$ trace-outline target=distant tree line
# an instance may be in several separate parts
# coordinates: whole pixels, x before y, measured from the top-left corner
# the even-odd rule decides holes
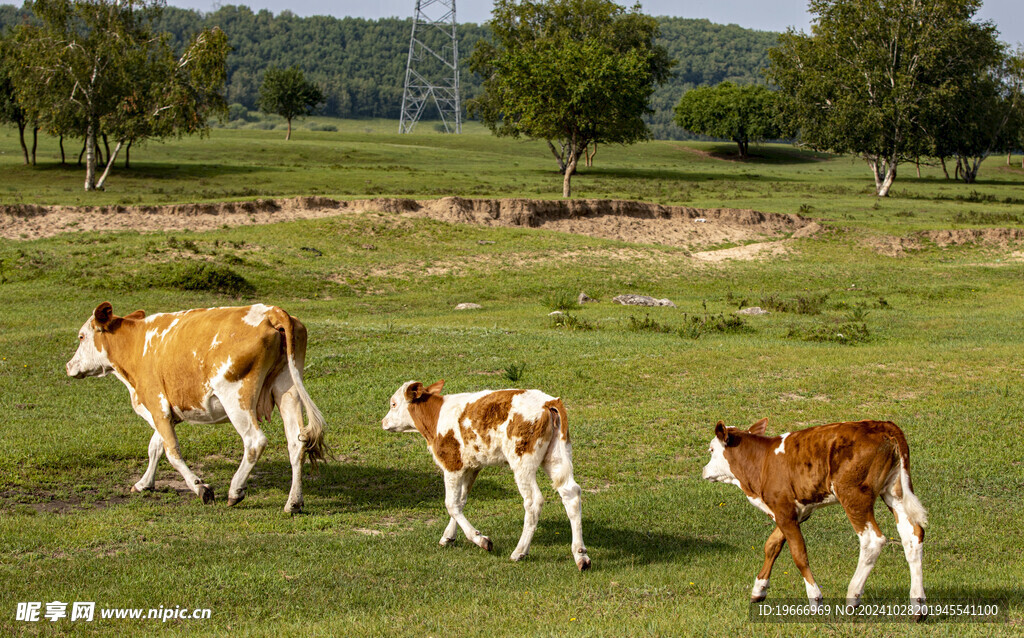
[[[351,118],[374,117],[398,119],[412,19],[387,19],[373,20],[318,16],[303,18],[286,11],[275,15],[265,10],[254,12],[245,6],[225,6],[209,14],[166,6],[153,23],[153,31],[169,33],[169,46],[180,52],[199,31],[219,27],[227,36],[231,49],[226,62],[225,98],[229,104],[239,104],[252,111],[259,109],[262,78],[267,68],[298,68],[323,91],[322,115]],[[676,63],[672,76],[651,95],[652,113],[645,117],[654,138],[693,138],[673,124],[673,108],[683,93],[690,88],[727,81],[739,84],[765,84],[762,69],[768,65],[768,49],[776,44],[779,34],[715,24],[705,20],[657,17],[660,34],[655,41]],[[491,38],[487,26],[466,23],[459,25],[459,47],[465,62],[479,40]],[[0,4],[0,32],[32,20],[30,12],[13,6]],[[461,75],[464,103],[482,94],[482,78],[464,66]]]

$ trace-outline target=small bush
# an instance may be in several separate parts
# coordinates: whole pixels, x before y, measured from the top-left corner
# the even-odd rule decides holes
[[[866,324],[835,319],[816,324],[812,326],[790,326],[786,337],[808,341],[853,344],[869,340],[870,334]]]
[[[785,312],[797,314],[812,315],[816,315],[821,313],[824,306],[828,299],[829,294],[825,293],[814,295],[802,295],[795,298],[788,299],[780,297],[774,294],[762,298],[759,303],[760,307],[778,312]]]
[[[155,284],[182,290],[214,292],[227,295],[238,296],[252,294],[255,290],[254,286],[243,277],[227,267],[214,264],[191,262],[177,264],[169,270],[156,278]]]
[[[981,212],[972,210],[964,212],[962,211],[955,213],[952,217],[952,222],[960,224],[989,224],[1012,223],[1019,224],[1024,220],[1021,215],[1005,212]]]
[[[552,310],[565,311],[578,308],[577,297],[570,292],[566,291],[562,291],[550,294],[544,302],[547,307]]]
[[[503,377],[513,383],[517,383],[522,377],[526,369],[526,363],[510,363],[503,368]]]
[[[562,313],[552,317],[554,326],[568,329],[569,330],[581,330],[588,331],[593,330],[597,327],[592,323],[584,319],[568,313]]]
[[[651,319],[649,315],[645,315],[644,319],[639,319],[635,316],[629,316],[629,329],[635,332],[646,331],[658,333],[668,333],[675,332],[675,329]]]
[[[712,315],[706,313],[702,315],[683,314],[683,327],[676,331],[679,336],[686,338],[696,339],[706,333],[712,332],[729,333],[737,333],[748,332],[752,330],[741,316],[720,314]]]

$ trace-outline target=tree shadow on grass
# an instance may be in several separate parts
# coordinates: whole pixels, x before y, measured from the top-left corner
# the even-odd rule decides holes
[[[659,168],[646,169],[642,168],[587,168],[578,172],[576,177],[585,177],[627,179],[645,181],[678,183],[682,184],[713,181],[756,182],[788,182],[797,181],[792,178],[778,175],[762,175],[739,172],[697,172]]]
[[[111,176],[129,179],[160,180],[238,175],[268,171],[267,167],[226,164],[180,164],[174,163],[132,162],[131,168],[124,169],[123,158],[118,159],[111,171]],[[79,166],[73,161],[65,164],[47,162],[31,167],[32,172],[48,173],[52,174],[57,173],[69,176],[77,176],[80,172],[84,177],[85,165]],[[100,173],[106,167],[101,165],[97,169]]]

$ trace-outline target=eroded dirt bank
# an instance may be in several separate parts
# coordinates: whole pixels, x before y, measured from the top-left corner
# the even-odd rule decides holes
[[[686,247],[708,246],[729,242],[737,243],[776,238],[818,226],[804,217],[735,209],[701,209],[617,200],[470,199],[453,197],[431,200],[384,198],[344,201],[320,197],[300,197],[290,199],[155,206],[124,206],[78,207],[27,205],[0,206],[0,236],[10,239],[32,239],[70,232],[134,230],[208,230],[222,227],[319,218],[349,213],[382,212],[454,222],[493,226],[541,228],[637,243],[649,243]]]

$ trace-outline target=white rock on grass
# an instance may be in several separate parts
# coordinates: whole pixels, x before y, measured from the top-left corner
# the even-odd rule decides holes
[[[769,314],[766,310],[756,306],[754,307],[749,307],[737,310],[735,314],[742,315],[749,315],[753,316]]]
[[[480,309],[483,307],[479,304],[475,303],[461,303],[454,307],[457,310],[463,310]]]
[[[658,299],[648,296],[632,294],[625,294],[613,297],[613,302],[625,305],[631,305],[651,307],[677,307],[674,303],[667,299]]]
[[[587,295],[585,292],[581,291],[576,302],[580,305],[587,303],[595,302],[595,300]]]

